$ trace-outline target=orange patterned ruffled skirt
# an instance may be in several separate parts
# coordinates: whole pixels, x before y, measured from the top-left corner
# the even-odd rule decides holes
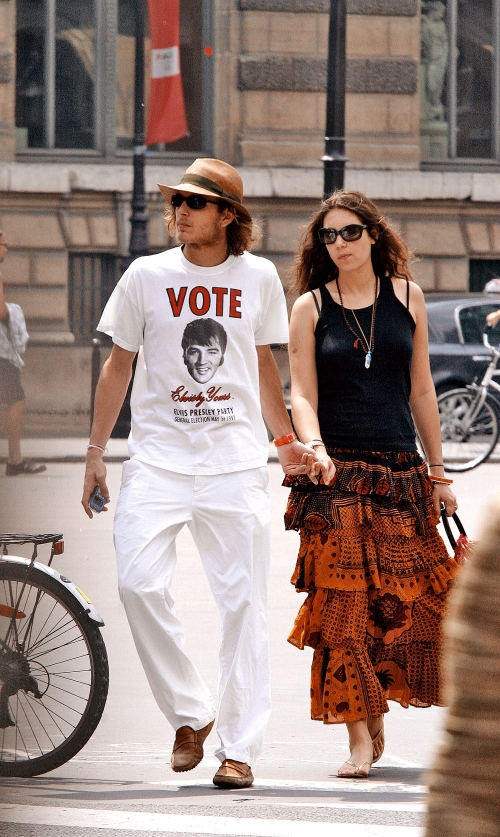
[[[329,451],[337,470],[333,486],[314,485],[305,477],[285,477],[284,485],[292,487],[285,516],[285,528],[300,530],[300,549],[292,581],[298,592],[307,592],[288,641],[302,650],[306,644],[314,649],[311,679],[311,718],[328,723],[340,723],[375,717],[389,711],[387,700],[422,707],[442,704],[440,668],[441,626],[449,584],[459,567],[449,554],[433,522],[432,485],[425,465],[417,452],[375,453],[334,449]]]

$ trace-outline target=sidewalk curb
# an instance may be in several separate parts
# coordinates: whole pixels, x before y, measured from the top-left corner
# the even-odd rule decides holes
[[[31,462],[50,463],[83,463],[86,461],[86,457],[82,455],[63,455],[59,456],[53,455],[42,455],[44,454],[34,457],[26,456],[25,459]],[[111,455],[104,458],[104,463],[122,463],[130,458],[128,455]],[[4,456],[0,456],[0,463],[7,463],[7,457]]]
[[[42,454],[35,456],[26,456],[27,461],[45,463],[60,463],[64,464],[85,463],[86,458],[83,454],[47,455]],[[111,455],[106,455],[103,459],[104,463],[122,463],[130,459],[128,454],[117,455],[116,453]],[[279,462],[278,455],[272,451],[268,457],[268,462]],[[7,464],[7,457],[0,455],[0,464]]]
[[[83,456],[74,455],[58,456],[46,456],[40,455],[35,458],[31,457],[25,457],[28,461],[44,463],[60,463],[65,464],[84,463],[87,459]],[[128,460],[131,457],[127,456],[110,456],[103,459],[104,463],[122,463]],[[277,463],[279,461],[277,456],[270,456],[268,459],[268,463],[273,462]],[[7,457],[0,457],[0,464],[7,464]]]

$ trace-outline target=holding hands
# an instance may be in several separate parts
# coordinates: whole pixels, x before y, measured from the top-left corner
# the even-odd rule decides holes
[[[329,485],[332,481],[335,474],[335,467],[323,445],[312,448],[302,443],[295,437],[291,442],[276,445],[280,463],[285,474],[290,475],[306,474],[314,484],[318,484],[320,473],[324,484]]]
[[[317,458],[318,468],[318,473],[321,473],[322,481],[326,486],[332,484],[336,472],[336,468],[333,462],[327,453],[325,446],[322,444],[314,446],[314,450]]]

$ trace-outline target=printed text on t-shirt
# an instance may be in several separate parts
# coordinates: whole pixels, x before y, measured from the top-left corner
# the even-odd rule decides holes
[[[241,318],[241,290],[232,288],[212,287],[211,292],[203,286],[196,286],[189,292],[188,303],[191,312],[197,316],[204,316],[211,308],[211,293],[215,299],[215,316],[222,317],[225,313],[232,318]],[[166,290],[174,317],[180,317],[186,298],[188,287],[183,285],[176,296],[175,288],[166,288]]]
[[[232,394],[221,392],[221,387],[210,386],[204,395],[201,391],[194,394],[189,392],[184,386],[180,385],[175,391],[171,391],[171,396],[173,401],[183,403],[190,402],[195,403],[198,408],[204,403],[213,401],[217,402],[230,400]]]

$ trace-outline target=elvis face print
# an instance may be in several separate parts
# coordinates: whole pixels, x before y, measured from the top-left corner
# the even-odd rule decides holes
[[[181,344],[183,352],[183,360],[191,377],[199,384],[204,384],[210,381],[224,361],[224,356],[227,344],[227,333],[221,324],[210,318],[201,318],[188,323],[183,334]]]

